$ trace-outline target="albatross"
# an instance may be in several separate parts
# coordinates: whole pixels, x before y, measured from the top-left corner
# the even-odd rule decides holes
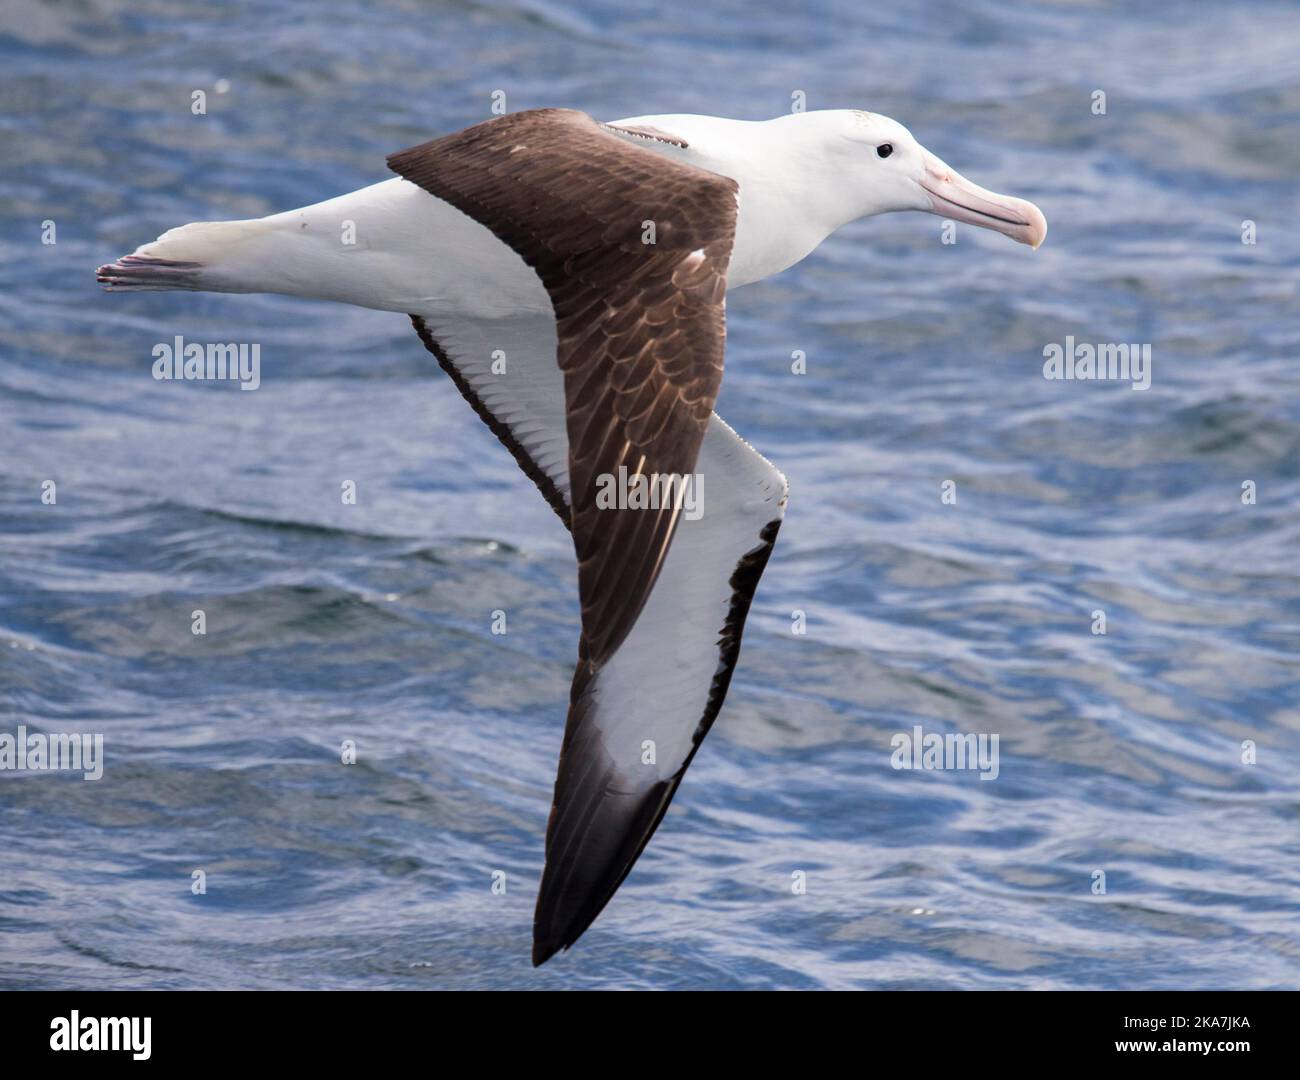
[[[389,156],[396,177],[321,203],[258,219],[184,224],[96,272],[110,291],[177,290],[280,293],[408,314],[420,340],[569,529],[577,558],[581,632],[545,845],[545,862],[534,918],[532,962],[538,966],[579,939],[610,900],[647,845],[719,711],[738,660],[744,622],[783,520],[787,478],[713,411],[723,371],[726,293],[797,264],[841,225],[869,216],[912,209],[987,228],[1037,249],[1046,235],[1046,220],[1034,204],[978,187],[921,146],[901,123],[861,110],[811,111],[755,123],[700,115],[644,116],[606,123],[568,109],[540,109],[501,116]],[[665,499],[609,498],[609,479],[679,478]],[[682,512],[687,490],[699,497],[695,513]]]

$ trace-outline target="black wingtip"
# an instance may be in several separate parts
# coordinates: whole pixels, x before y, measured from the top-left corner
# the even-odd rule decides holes
[[[566,951],[578,941],[589,928],[616,890],[627,870],[617,875],[603,867],[594,883],[589,881],[575,889],[557,888],[555,878],[546,873],[539,892],[534,921],[533,966],[537,968],[560,952]]]
[[[535,968],[545,963],[563,947],[558,943],[535,938],[532,950],[532,963]]]
[[[573,728],[561,759],[555,800],[547,836],[547,854],[534,917],[533,964],[539,966],[559,951],[571,947],[586,932],[622,883],[659,823],[680,777],[667,782],[659,780],[637,791],[635,781],[612,761],[593,728],[582,723],[591,699],[580,693],[569,720]]]
[[[557,888],[554,875],[546,872],[539,892],[534,920],[534,936],[532,952],[533,967],[539,967],[561,951],[566,951],[580,939],[603,908],[617,886],[609,871],[604,869],[597,879],[599,884],[585,883],[577,889]]]

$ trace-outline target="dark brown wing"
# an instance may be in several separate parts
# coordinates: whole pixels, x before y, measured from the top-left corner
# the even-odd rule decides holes
[[[593,706],[601,671],[625,642],[650,598],[679,523],[680,510],[673,499],[651,508],[612,507],[598,499],[601,484],[621,475],[682,478],[694,472],[721,379],[725,339],[724,296],[737,207],[734,181],[667,158],[570,110],[543,110],[505,116],[389,157],[392,169],[490,229],[538,273],[551,299],[556,318],[558,368],[563,372],[571,529],[578,559],[582,636],[547,838],[547,862],[535,917],[534,963],[575,941],[612,895],[658,824],[688,760],[671,779],[646,783],[644,772],[631,781],[625,760],[611,758]],[[649,634],[658,641],[675,633],[657,625]]]
[[[662,156],[615,136],[585,114],[568,110],[537,110],[504,116],[390,156],[390,168],[485,225],[536,270],[551,298],[557,319],[558,361],[565,380],[572,532],[578,559],[583,631],[579,662],[596,670],[623,642],[653,588],[676,527],[678,512],[670,499],[656,509],[602,508],[596,503],[603,477],[691,474],[720,384],[725,340],[724,294],[736,214],[735,182]]]

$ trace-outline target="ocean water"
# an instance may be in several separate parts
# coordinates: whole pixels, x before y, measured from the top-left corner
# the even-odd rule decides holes
[[[0,772],[0,985],[12,988],[1272,988],[1300,986],[1300,149],[1300,28],[1293,3],[746,3],[425,3],[414,0],[218,3],[5,0],[0,38],[0,732],[102,732],[104,777]],[[93,268],[178,224],[291,209],[386,178],[385,154],[485,118],[499,90],[510,109],[570,105],[602,118],[689,110],[759,120],[805,104],[888,113],[976,182],[1037,201],[1051,226],[1038,253],[964,226],[944,245],[938,218],[903,213],[850,225],[785,275],[731,294],[722,414],[790,477],[790,511],[755,603],[731,696],[655,839],[611,905],[576,947],[536,972],[529,965],[531,918],[577,633],[574,559],[561,526],[398,316],[276,297],[100,293]],[[261,389],[153,381],[152,347],[175,337],[261,343]],[[1150,344],[1152,384],[1045,380],[1043,348],[1066,340]],[[919,726],[926,732],[997,734],[1000,772],[894,770],[890,740]],[[356,740],[359,762],[339,765],[342,741]],[[356,481],[357,505],[341,504],[340,479]]]

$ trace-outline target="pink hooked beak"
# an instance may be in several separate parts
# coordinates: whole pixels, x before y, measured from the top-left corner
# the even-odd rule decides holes
[[[1036,205],[1025,200],[992,192],[971,182],[934,155],[926,152],[924,159],[924,170],[920,183],[931,199],[930,211],[943,217],[991,229],[1036,249],[1044,240],[1047,230],[1045,217]]]

